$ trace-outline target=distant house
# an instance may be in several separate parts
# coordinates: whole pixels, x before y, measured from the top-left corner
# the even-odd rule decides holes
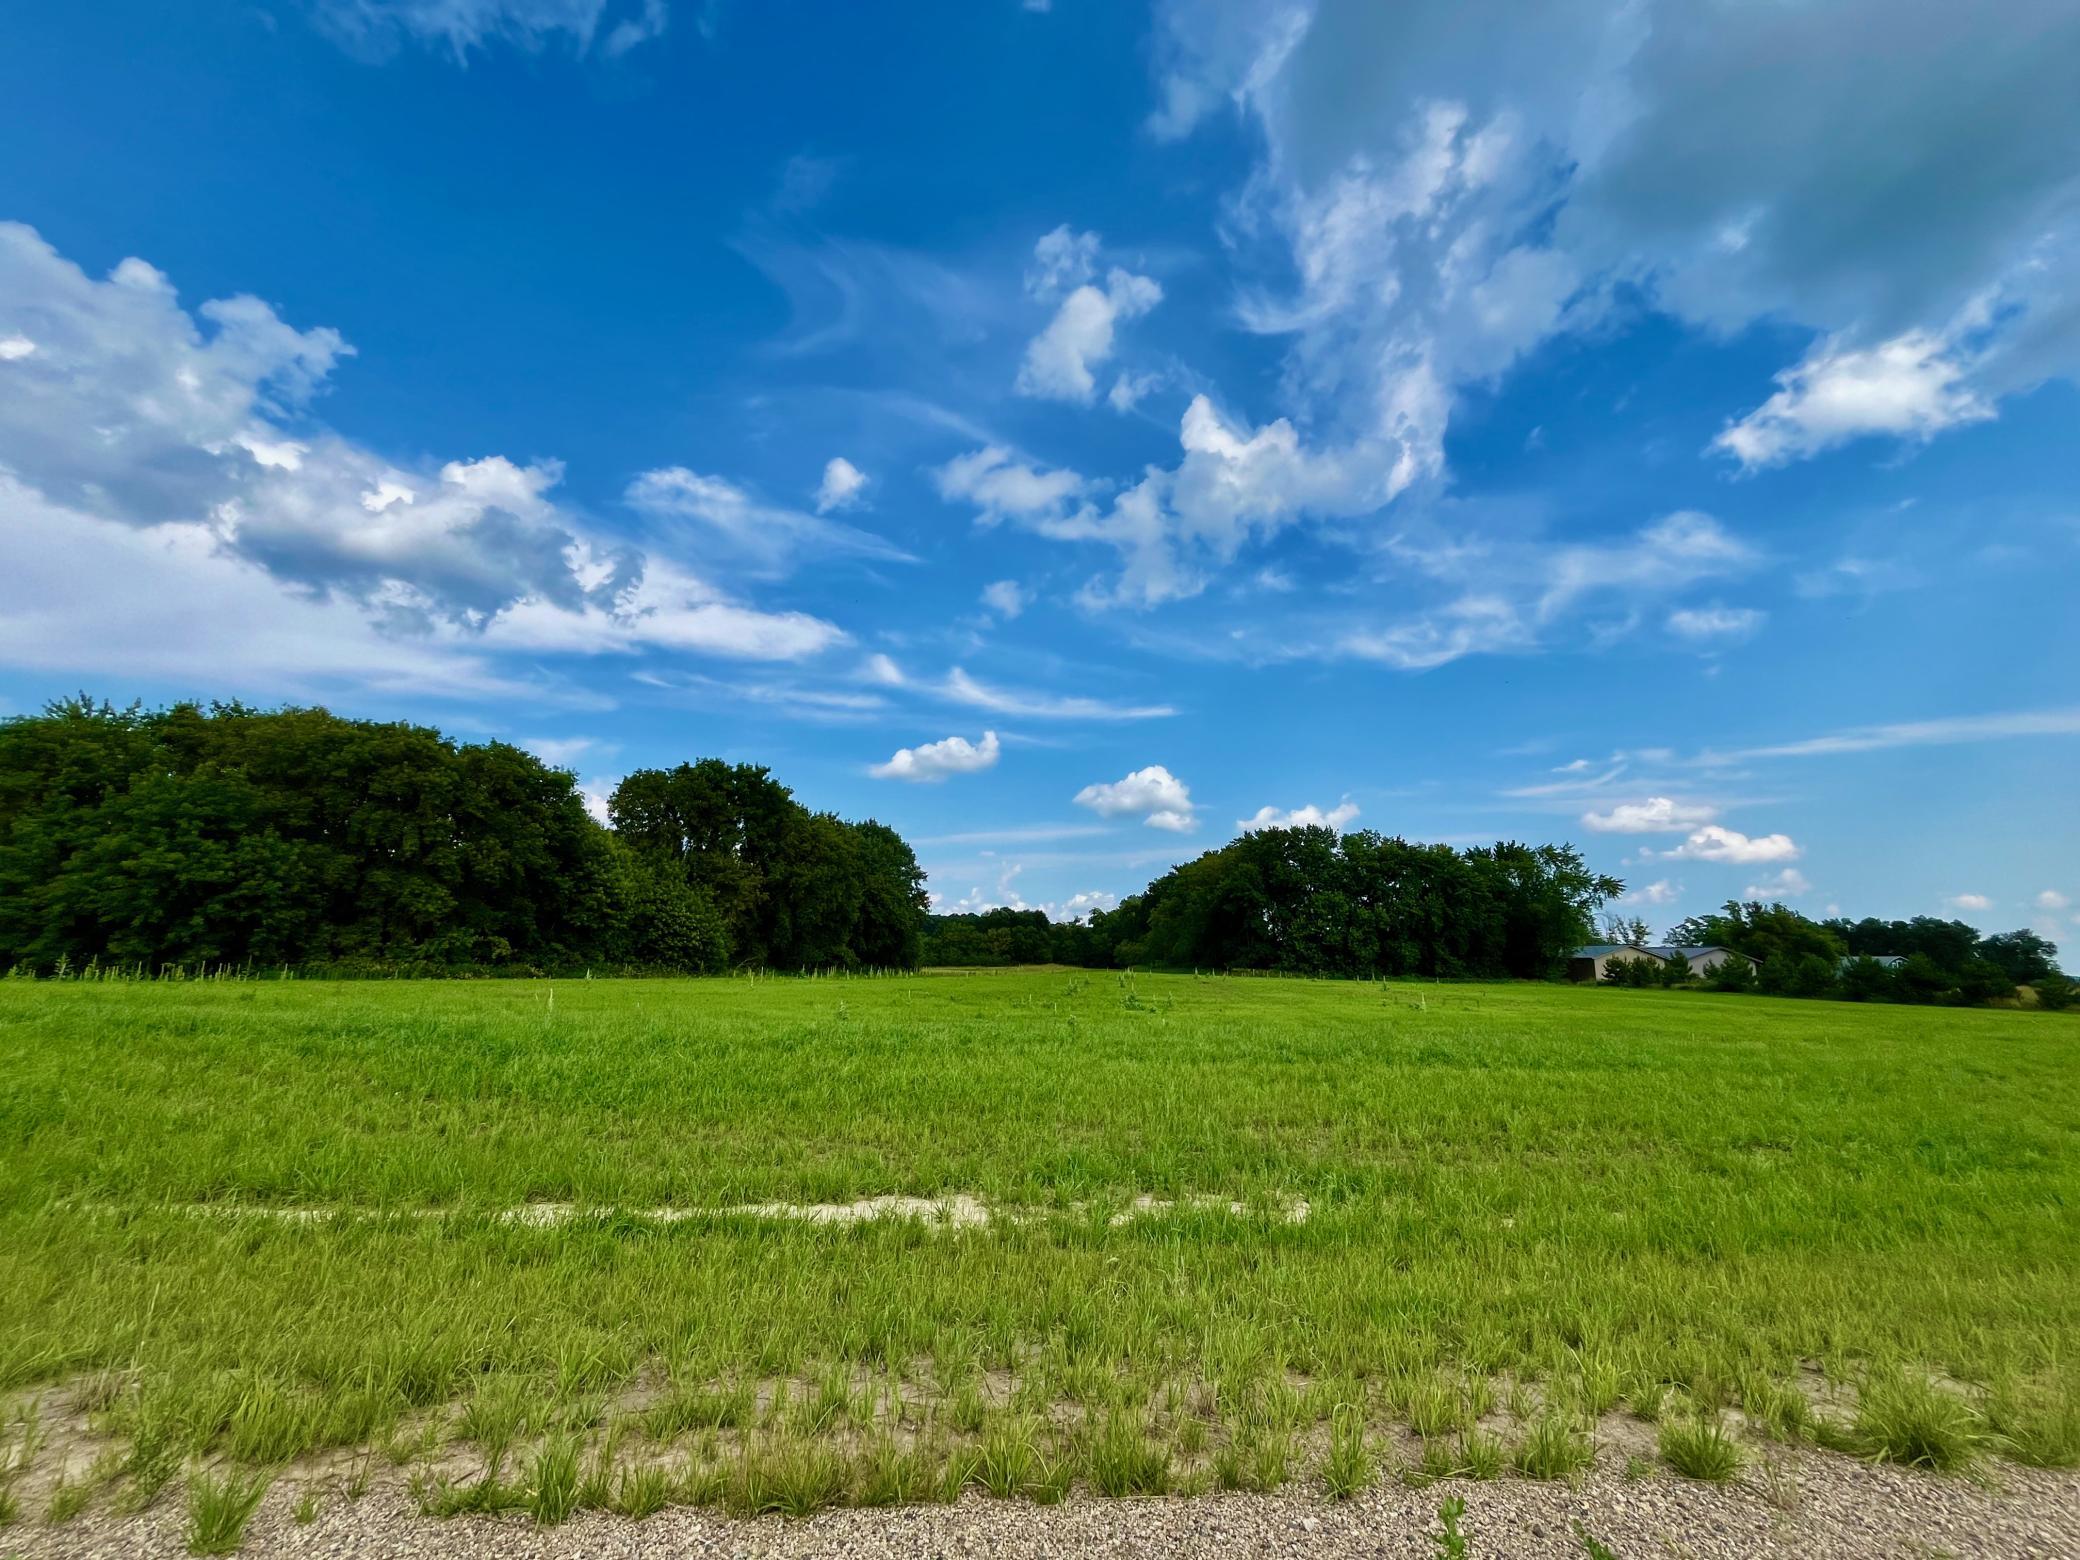
[[[1662,946],[1651,950],[1669,959],[1680,957],[1684,959],[1693,975],[1700,976],[1732,960],[1744,961],[1751,969],[1758,967],[1759,961],[1730,948],[1718,945],[1695,947]]]
[[[1887,955],[1850,955],[1838,960],[1838,971],[1845,971],[1852,964],[1864,958],[1886,970],[1895,970],[1903,966],[1906,961],[1905,956]]]
[[[1570,959],[1568,973],[1569,980],[1589,982],[1601,981],[1611,963],[1629,960],[1641,960],[1658,965],[1667,964],[1665,953],[1655,949],[1630,945],[1592,944],[1579,947]]]
[[[1612,962],[1630,959],[1665,965],[1681,959],[1692,975],[1699,976],[1731,960],[1743,960],[1752,968],[1759,962],[1728,947],[1716,945],[1697,947],[1666,945],[1649,946],[1593,944],[1579,947],[1570,959],[1568,973],[1569,980],[1588,982],[1601,981]]]

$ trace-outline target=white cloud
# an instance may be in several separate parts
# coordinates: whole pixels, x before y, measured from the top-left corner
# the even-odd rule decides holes
[[[1698,642],[1742,639],[1753,634],[1766,618],[1766,613],[1754,608],[1713,607],[1677,609],[1667,619],[1667,628],[1679,637]]]
[[[1259,809],[1251,818],[1237,821],[1237,829],[1246,832],[1269,829],[1324,827],[1340,831],[1360,814],[1360,808],[1346,797],[1335,808],[1325,810],[1311,803],[1286,811],[1267,804]]]
[[[1029,343],[1014,386],[1023,395],[1088,404],[1094,399],[1096,388],[1094,368],[1112,359],[1117,325],[1149,313],[1162,299],[1162,288],[1151,278],[1114,267],[1108,274],[1103,288],[1085,282],[1063,297],[1049,323]]]
[[[640,578],[604,600],[591,600],[573,611],[531,596],[502,609],[483,626],[483,642],[497,648],[596,653],[656,647],[748,660],[799,661],[845,642],[848,636],[829,622],[798,612],[764,612],[737,603],[699,579],[668,564],[653,561]]]
[[[1042,236],[1035,244],[1034,260],[1025,277],[1025,288],[1035,299],[1048,300],[1088,282],[1095,276],[1100,239],[1095,232],[1076,232],[1066,223]]]
[[[1135,373],[1127,372],[1118,376],[1107,396],[1108,404],[1115,410],[1123,413],[1130,411],[1144,398],[1163,384],[1164,378],[1161,374],[1150,372]]]
[[[128,525],[60,506],[0,473],[0,664],[60,677],[132,678],[146,670],[159,679],[252,696],[313,698],[344,688],[467,700],[517,695],[563,703],[556,690],[533,689],[498,672],[474,641],[451,634],[388,635],[358,603],[290,588],[254,563],[225,551],[209,528],[198,524]]]
[[[0,362],[16,361],[33,355],[37,349],[36,343],[25,335],[14,333],[0,338]]]
[[[815,499],[815,507],[818,515],[847,508],[857,503],[867,482],[867,477],[844,456],[836,456],[827,462]]]
[[[1752,837],[1717,824],[1708,824],[1690,834],[1683,844],[1659,854],[1668,859],[1690,859],[1733,864],[1757,864],[1798,859],[1803,852],[1789,836],[1781,833]]]
[[[522,466],[498,455],[405,467],[309,421],[308,409],[350,347],[331,329],[296,330],[251,296],[209,301],[190,316],[161,272],[132,258],[96,282],[21,225],[0,223],[0,329],[34,330],[38,350],[6,364],[0,404],[0,466],[11,471],[11,504],[36,513],[42,529],[93,519],[143,530],[187,557],[208,548],[363,616],[371,633],[451,658],[503,646],[593,652],[652,644],[738,656],[795,658],[843,638],[835,626],[798,614],[763,614],[668,561],[595,534],[555,498],[562,468],[552,460]],[[241,572],[196,567],[223,599],[251,601],[253,582]],[[349,643],[334,614],[329,639],[336,649]],[[371,675],[382,675],[394,658],[370,654]],[[88,546],[123,551],[99,533]],[[287,654],[277,664],[292,670],[305,658]]]
[[[869,655],[863,663],[858,674],[863,680],[889,687],[901,687],[906,685],[907,680],[899,665],[888,654],[877,652]]]
[[[530,738],[520,744],[552,767],[569,768],[577,758],[597,746],[596,740],[588,737],[569,738]]]
[[[1802,896],[1810,891],[1812,885],[1796,868],[1786,867],[1774,878],[1748,885],[1743,891],[1743,900],[1770,902],[1786,900]]]
[[[1032,597],[1014,580],[999,580],[986,585],[981,594],[981,600],[988,609],[1007,621],[1019,617]]]
[[[1072,501],[1079,500],[1087,487],[1082,476],[1062,468],[1046,472],[1016,458],[1004,446],[990,445],[951,460],[932,474],[942,497],[974,503],[982,524],[993,524],[1008,518],[1046,532],[1048,527],[1063,522]]]
[[[1110,911],[1117,908],[1120,899],[1116,893],[1101,891],[1080,891],[1057,903],[1051,903],[1041,906],[1053,921],[1076,921],[1085,919],[1095,911]]]
[[[611,826],[611,799],[623,776],[595,777],[580,781],[578,788],[580,797],[588,813],[603,826]]]
[[[1857,727],[1793,742],[1704,753],[1698,762],[1716,765],[1767,758],[1821,756],[1921,746],[1953,745],[2023,737],[2080,735],[2080,706],[2058,709],[2009,712]]]
[[[2034,902],[2036,907],[2041,910],[2055,912],[2067,909],[2071,902],[2065,894],[2047,888],[2037,895]]]
[[[836,556],[855,556],[887,561],[915,562],[909,554],[871,533],[816,515],[760,501],[742,487],[726,479],[675,466],[641,473],[630,483],[624,496],[629,505],[653,520],[690,522],[698,539],[711,551],[716,543],[772,572],[804,559],[820,561]]]
[[[1717,809],[1706,805],[1682,801],[1664,796],[1654,796],[1641,801],[1620,803],[1603,813],[1589,811],[1582,816],[1582,823],[1594,831],[1626,834],[1691,831],[1709,823],[1717,814]]]
[[[889,761],[872,766],[870,773],[876,778],[901,780],[919,783],[935,783],[954,775],[974,773],[995,766],[1001,747],[996,731],[988,729],[978,745],[956,735],[914,748],[899,748]]]
[[[1718,336],[1764,321],[1812,331],[1812,343],[1768,406],[1730,429],[1724,446],[1753,465],[1791,457],[1864,432],[1914,439],[1989,414],[1998,397],[2080,369],[2080,169],[2062,152],[2080,136],[2080,110],[2067,86],[2080,28],[2068,0],[2022,0],[1995,33],[1941,0],[1837,0],[1828,4],[1699,7],[1478,0],[1457,7],[1381,5],[1369,0],[1162,0],[1154,48],[1159,103],[1147,126],[1158,139],[1180,138],[1227,104],[1248,119],[1257,162],[1230,202],[1224,233],[1244,256],[1284,241],[1269,288],[1243,292],[1243,320],[1287,343],[1283,388],[1315,447],[1427,473],[1442,470],[1443,433],[1461,391],[1492,381],[1523,353],[1634,298]]]
[[[1121,721],[1172,716],[1177,711],[1170,705],[1123,705],[1079,695],[1054,695],[983,684],[956,666],[934,690],[942,697],[953,702],[1010,715],[1042,719]]]
[[[1194,807],[1186,784],[1172,775],[1164,766],[1154,765],[1132,772],[1117,782],[1087,784],[1074,798],[1076,804],[1090,809],[1104,817],[1140,816],[1146,826],[1177,832],[1187,832],[1196,826]]]
[[[1456,593],[1439,604],[1390,622],[1347,631],[1334,646],[1340,653],[1380,661],[1404,670],[1425,670],[1470,654],[1526,652],[1537,648],[1557,631],[1599,608],[1615,614],[1590,630],[1614,637],[1630,630],[1644,604],[1709,579],[1739,575],[1755,567],[1757,554],[1708,514],[1680,510],[1624,536],[1602,541],[1555,544],[1521,537],[1493,543],[1414,526],[1387,539],[1387,554]]]
[[[1967,365],[1957,359],[1950,341],[1917,329],[1869,348],[1854,348],[1835,338],[1817,345],[1802,362],[1777,375],[1779,388],[1763,405],[1727,427],[1712,443],[1752,469],[1811,455],[1861,436],[1880,435],[1925,441],[1944,429],[1993,417],[1992,405],[1966,383]]]
[[[472,51],[500,42],[532,52],[560,43],[580,55],[596,47],[609,59],[666,32],[669,16],[665,0],[314,0],[315,19],[338,39],[356,50],[384,55],[407,41],[443,46],[461,64]]]
[[[1665,907],[1676,902],[1681,892],[1680,885],[1664,879],[1633,887],[1617,903],[1638,906]]]
[[[1952,910],[1971,912],[1983,912],[1991,909],[1993,905],[1992,899],[1986,895],[1975,893],[1962,893],[1948,897],[1944,902]]]

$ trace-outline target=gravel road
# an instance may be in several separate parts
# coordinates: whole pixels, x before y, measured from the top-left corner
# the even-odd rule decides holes
[[[1715,1560],[1719,1557],[2001,1557],[2080,1558],[2080,1473],[1991,1468],[1978,1478],[1935,1477],[1810,1451],[1780,1458],[1773,1488],[1752,1471],[1734,1486],[1705,1486],[1663,1473],[1632,1481],[1601,1467],[1579,1485],[1525,1482],[1447,1483],[1416,1489],[1390,1481],[1345,1504],[1300,1492],[1143,1500],[1075,1499],[1053,1508],[970,1496],[955,1506],[835,1511],[802,1521],[732,1519],[697,1510],[669,1510],[640,1522],[592,1514],[546,1530],[522,1518],[434,1520],[421,1515],[398,1488],[328,1502],[309,1526],[293,1522],[294,1484],[280,1483],[252,1522],[241,1554],[306,1560],[634,1560],[638,1557],[846,1557],[850,1560],[934,1560],[938,1557],[1207,1556],[1291,1557],[1435,1557],[1438,1504],[1452,1494],[1467,1502],[1462,1525],[1471,1557],[1587,1557],[1578,1523],[1621,1560]],[[172,1490],[157,1510],[129,1519],[91,1512],[55,1529],[31,1519],[0,1532],[0,1557],[185,1557],[182,1505]]]

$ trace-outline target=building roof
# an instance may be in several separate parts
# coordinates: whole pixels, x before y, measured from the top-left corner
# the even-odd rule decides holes
[[[1700,955],[1715,952],[1721,952],[1740,957],[1748,957],[1725,945],[1657,945],[1644,950],[1669,959],[1681,956],[1686,962]]]
[[[1598,958],[1617,954],[1638,955],[1645,954],[1664,961],[1668,956],[1666,952],[1640,946],[1603,943],[1584,945],[1575,950],[1573,958]]]

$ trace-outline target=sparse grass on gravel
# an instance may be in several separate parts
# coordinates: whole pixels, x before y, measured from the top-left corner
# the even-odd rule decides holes
[[[2079,1017],[1716,999],[1702,993],[1391,985],[1035,971],[850,980],[587,982],[543,982],[0,983],[0,1413],[45,1396],[109,1448],[108,1508],[145,1509],[198,1458],[241,1473],[360,1448],[337,1487],[350,1498],[384,1457],[415,1473],[427,1511],[523,1510],[552,1523],[593,1504],[636,1514],[687,1501],[767,1512],[950,1499],[965,1489],[1050,1501],[1074,1484],[1107,1493],[1370,1483],[1390,1425],[1424,1437],[1418,1475],[1574,1477],[1600,1414],[1661,1417],[1665,1461],[1709,1465],[1689,1416],[1741,1407],[1763,1435],[1943,1470],[1989,1455],[2059,1467],[2080,1458]],[[723,1210],[892,1196],[973,1199],[988,1224],[822,1223]],[[1849,1410],[1813,1401],[1813,1364],[1860,1393]],[[0,1470],[0,1520],[30,1485]]]

